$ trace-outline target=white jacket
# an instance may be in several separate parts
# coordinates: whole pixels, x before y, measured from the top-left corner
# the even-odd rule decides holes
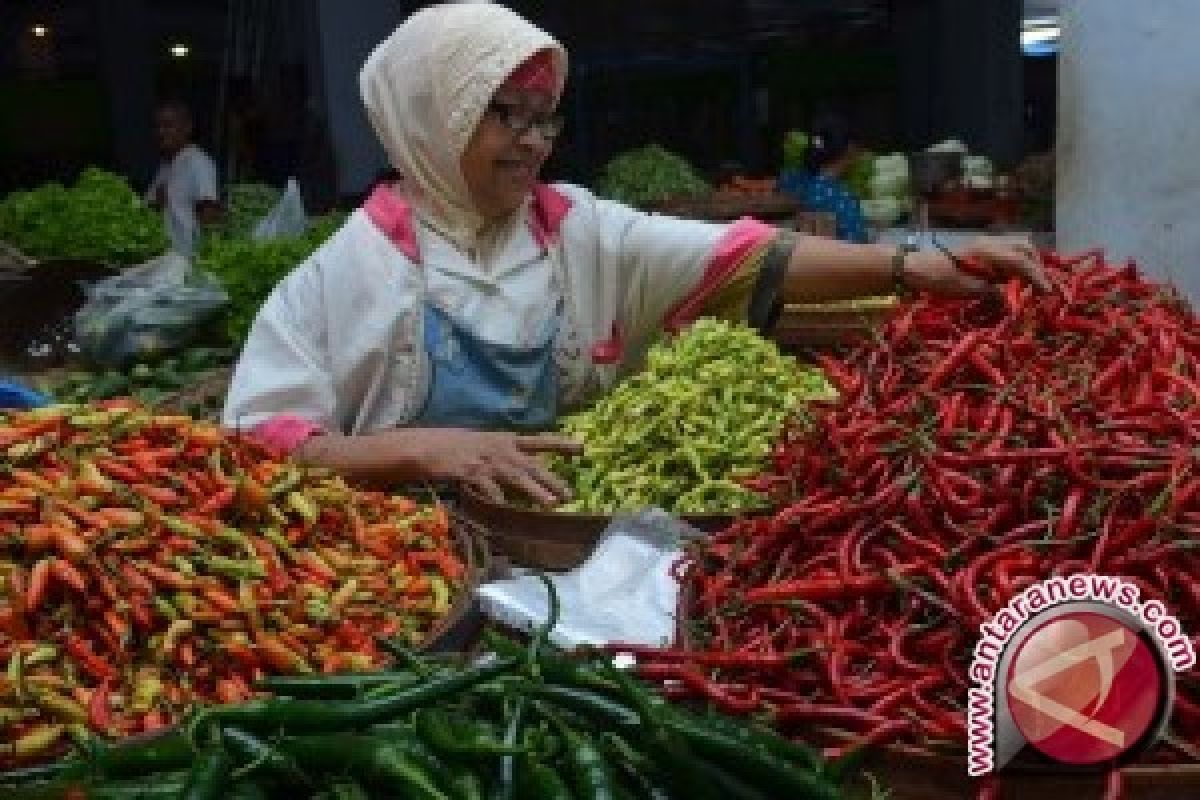
[[[430,367],[423,343],[423,304],[428,301],[472,324],[481,337],[518,346],[564,298],[564,317],[556,345],[561,407],[578,407],[638,364],[659,332],[668,313],[701,283],[730,227],[645,213],[598,197],[578,186],[540,187],[523,213],[527,224],[483,264],[475,263],[430,228],[417,223],[403,200],[389,192],[384,215],[368,213],[380,202],[378,194],[317,251],[280,283],[265,303],[250,332],[234,376],[223,417],[225,425],[246,429],[283,414],[297,415],[325,429],[355,435],[405,425],[419,415],[428,393]],[[609,338],[615,327],[624,343],[618,363],[601,365],[592,358],[592,346]]]

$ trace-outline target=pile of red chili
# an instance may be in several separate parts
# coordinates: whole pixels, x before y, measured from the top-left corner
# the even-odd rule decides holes
[[[640,672],[680,696],[705,698],[730,712],[762,712],[782,728],[835,747],[853,741],[963,746],[968,666],[980,622],[1002,608],[1015,593],[1051,575],[1085,572],[1125,576],[1141,587],[1143,599],[1161,598],[1192,634],[1200,632],[1200,342],[1193,314],[1165,289],[1142,279],[1133,266],[1111,266],[1095,253],[1072,259],[1042,255],[1056,291],[1041,295],[1013,282],[995,303],[920,299],[902,306],[877,336],[821,363],[843,396],[777,446],[771,471],[754,482],[778,502],[774,516],[744,519],[693,551],[681,565],[685,650],[642,651]],[[1181,676],[1171,727],[1177,747],[1160,747],[1156,757],[1169,760],[1200,741],[1200,686],[1191,674]]]
[[[251,440],[184,417],[155,416],[118,400],[98,407],[60,406],[0,416],[0,668],[0,764],[54,755],[73,736],[85,738],[88,730],[115,736],[150,730],[175,722],[194,702],[235,702],[250,697],[252,684],[266,674],[369,669],[386,663],[375,637],[397,637],[415,644],[446,611],[465,574],[441,506],[420,508],[408,498],[354,490],[329,473],[280,461]]]

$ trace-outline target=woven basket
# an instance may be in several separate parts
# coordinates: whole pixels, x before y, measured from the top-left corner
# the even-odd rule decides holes
[[[478,606],[477,591],[479,586],[488,579],[492,568],[492,562],[486,529],[475,522],[459,514],[452,513],[450,517],[451,530],[455,537],[466,569],[463,585],[450,610],[430,631],[426,638],[417,649],[424,652],[461,652],[467,650],[474,642],[483,624],[483,617]]]
[[[612,520],[612,515],[556,512],[533,510],[495,503],[468,489],[464,489],[460,499],[460,506],[464,514],[485,526],[494,548],[518,565],[553,570],[571,569],[580,565],[592,552],[597,542]],[[726,528],[738,517],[737,513],[681,515],[680,519],[704,532],[715,532]]]
[[[232,377],[232,368],[221,367],[193,376],[192,382],[184,389],[167,397],[157,405],[159,409],[167,413],[189,414],[195,411],[195,416],[215,421],[219,417]]]

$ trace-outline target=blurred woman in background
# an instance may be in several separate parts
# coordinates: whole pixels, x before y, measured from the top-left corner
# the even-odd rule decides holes
[[[795,169],[783,171],[778,182],[779,189],[797,198],[806,210],[833,213],[836,218],[836,238],[857,243],[868,243],[867,225],[859,199],[849,190],[844,178],[860,152],[850,133],[849,124],[841,115],[826,112],[815,118],[811,127],[803,170]]]

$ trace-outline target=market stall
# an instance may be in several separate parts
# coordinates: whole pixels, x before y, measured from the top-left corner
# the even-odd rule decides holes
[[[188,270],[148,339],[143,318],[107,310],[100,330],[72,324],[83,338],[76,363],[43,376],[37,387],[61,405],[0,413],[0,665],[0,759],[3,796],[363,796],[362,791],[470,798],[495,789],[541,796],[608,796],[605,789],[672,796],[956,797],[992,786],[966,777],[966,675],[977,626],[1038,579],[1085,570],[1124,578],[1195,626],[1200,487],[1195,471],[1200,346],[1191,310],[1167,289],[1095,253],[1070,258],[1042,252],[1055,291],[1041,295],[1009,283],[1000,303],[889,297],[786,310],[769,340],[741,325],[706,319],[652,347],[642,370],[557,427],[585,443],[584,457],[550,464],[575,491],[575,502],[553,510],[428,487],[366,487],[293,464],[238,431],[222,431],[209,420],[222,403],[233,351],[269,288],[334,230],[335,217],[278,238],[254,235],[279,194],[244,190],[241,211],[203,244],[193,267],[218,282],[226,297],[197,324],[175,302],[211,290]],[[22,282],[49,280],[67,255],[101,264],[96,278],[165,274],[179,266],[149,249],[123,256],[59,227],[31,227],[20,206],[51,202],[37,194],[6,205],[4,236],[22,252],[7,269]],[[1179,676],[1168,730],[1137,764],[1093,778],[1115,797],[1183,796],[1196,779],[1200,704],[1189,672]],[[674,187],[703,184],[668,154],[652,150],[631,174],[609,173],[609,192],[654,185],[646,170],[674,170],[657,193],[632,199],[704,217],[733,202],[793,215],[761,184],[685,198]],[[1049,797],[1063,785],[1035,771],[1004,776],[1001,796]],[[525,567],[563,570],[548,580],[563,616]],[[69,319],[100,295],[93,291],[61,300]],[[93,177],[90,193],[121,188]]]

